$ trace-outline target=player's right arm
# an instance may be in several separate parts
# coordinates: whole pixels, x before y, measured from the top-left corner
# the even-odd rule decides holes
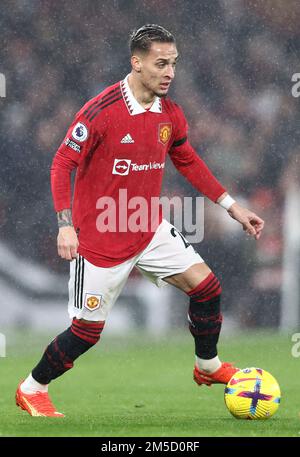
[[[85,117],[81,110],[75,118],[70,127],[63,142],[57,151],[54,157],[51,168],[51,187],[54,205],[57,216],[58,224],[58,230],[57,243],[58,255],[64,259],[69,260],[76,258],[79,244],[78,238],[72,221],[71,200],[71,173],[83,160],[95,145],[98,140],[98,134],[90,123]]]
[[[58,225],[59,229],[57,239],[57,243],[58,255],[64,259],[69,260],[76,258],[79,244],[78,238],[72,222],[72,216],[71,209],[64,209],[64,210],[57,212]]]

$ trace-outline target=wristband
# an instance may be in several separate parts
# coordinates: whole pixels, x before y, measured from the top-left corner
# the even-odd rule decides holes
[[[220,206],[221,206],[227,210],[229,210],[229,209],[235,201],[230,195],[228,195],[219,202]]]

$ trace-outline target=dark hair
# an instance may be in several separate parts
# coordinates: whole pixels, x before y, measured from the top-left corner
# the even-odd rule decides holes
[[[156,42],[175,43],[175,39],[173,35],[163,27],[156,24],[147,24],[136,30],[131,33],[129,43],[131,55],[136,51],[148,52],[151,46],[152,42]]]

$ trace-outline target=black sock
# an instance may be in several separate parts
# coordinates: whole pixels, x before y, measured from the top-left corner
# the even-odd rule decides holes
[[[49,384],[51,380],[55,379],[73,367],[73,363],[78,357],[89,349],[99,340],[101,332],[104,326],[104,322],[86,323],[74,318],[71,326],[66,330],[55,338],[47,347],[40,361],[32,371],[32,375],[35,380],[42,384]]]

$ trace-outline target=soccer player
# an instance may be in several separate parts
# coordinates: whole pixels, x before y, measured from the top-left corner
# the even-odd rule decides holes
[[[55,408],[48,395],[48,384],[74,366],[74,361],[99,341],[108,313],[118,297],[134,266],[158,286],[168,283],[184,291],[189,297],[189,329],[195,341],[195,362],[193,376],[197,384],[227,383],[237,369],[229,363],[221,362],[218,356],[217,347],[222,321],[220,306],[221,287],[217,278],[201,257],[177,230],[163,218],[160,211],[154,211],[151,198],[159,198],[166,156],[168,154],[176,167],[198,191],[225,209],[232,218],[238,221],[249,235],[259,240],[265,222],[255,214],[237,203],[215,177],[192,147],[187,138],[187,122],[181,108],[166,95],[174,78],[178,53],[173,35],[161,26],[150,24],[135,31],[130,37],[131,71],[123,80],[109,87],[85,104],[77,114],[54,158],[51,170],[51,184],[55,209],[57,213],[59,230],[57,241],[59,257],[70,261],[69,300],[68,309],[72,324],[48,345],[41,359],[25,380],[21,381],[16,392],[16,404],[33,416],[64,417]],[[71,171],[77,168],[72,207],[71,202]],[[137,212],[138,202],[147,202],[147,208]],[[129,205],[124,205],[124,195]]]

